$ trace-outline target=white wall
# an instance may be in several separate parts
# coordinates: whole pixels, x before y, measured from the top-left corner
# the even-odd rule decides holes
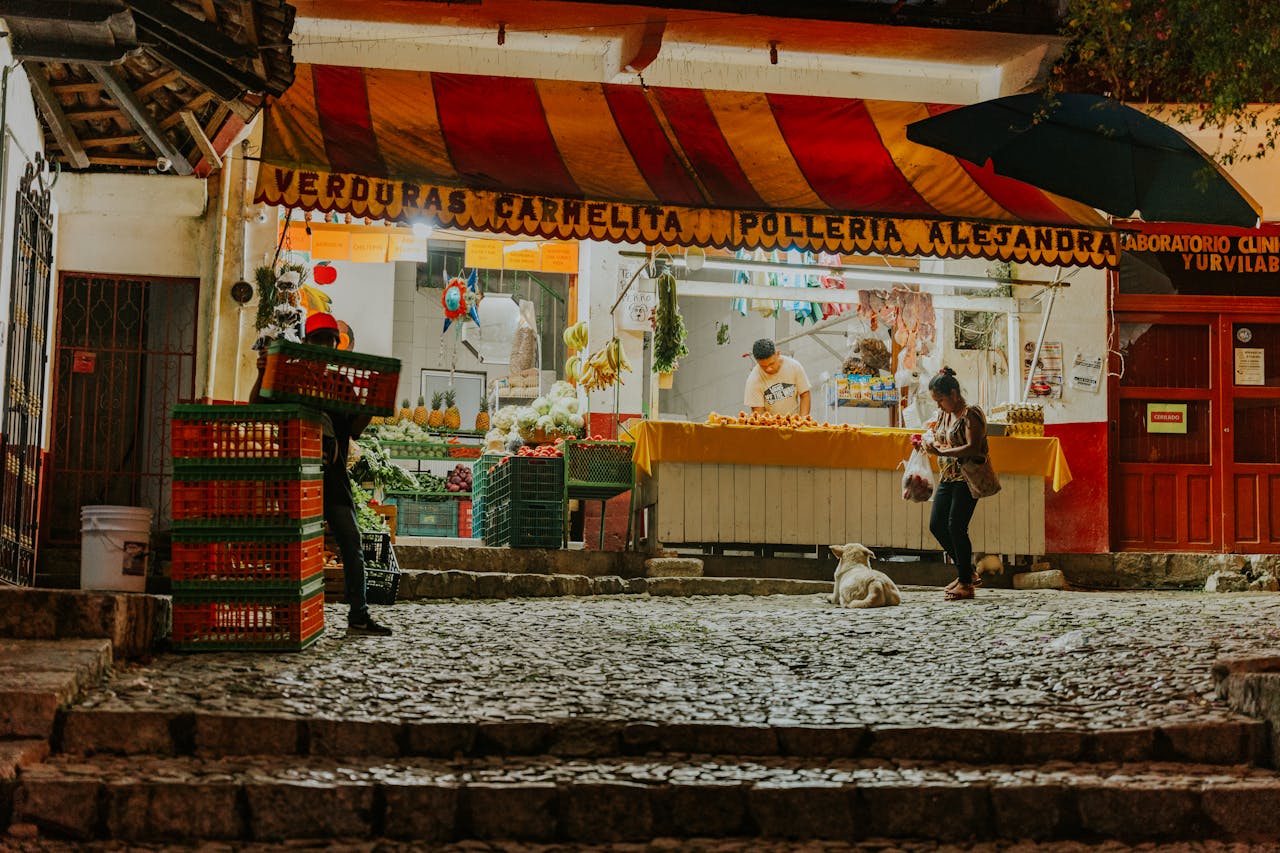
[[[452,364],[459,371],[486,373],[486,380],[507,374],[506,366],[482,365],[460,341],[456,332],[457,324],[452,325],[447,333],[443,332],[444,310],[440,300],[441,291],[437,289],[419,291],[416,286],[416,264],[400,262],[388,266],[393,267],[393,309],[391,315],[391,355],[401,360],[401,372],[397,400],[409,398],[411,406],[416,404],[420,386],[420,373],[422,369],[449,370]],[[464,426],[474,413],[463,412]]]
[[[610,310],[630,275],[643,262],[639,259],[620,257],[620,251],[644,251],[644,246],[583,241],[579,250],[579,318],[590,322],[589,352],[593,352],[609,342],[614,333],[615,325]],[[593,413],[613,413],[616,404],[621,415],[634,415],[642,412],[642,383],[654,380],[643,372],[643,332],[618,329],[617,333],[627,357],[633,367],[633,372],[625,374],[616,401],[614,388],[591,392],[590,408]],[[651,292],[655,285],[642,274],[633,285]]]
[[[351,327],[355,337],[354,351],[381,356],[393,356],[393,312],[395,293],[395,278],[397,263],[372,263],[330,262],[337,272],[337,280],[330,285],[314,286],[331,298],[330,313]]]
[[[205,181],[171,175],[63,174],[53,191],[60,211],[57,248],[59,270],[170,277],[200,277],[205,270],[209,248],[204,228],[207,194]]]

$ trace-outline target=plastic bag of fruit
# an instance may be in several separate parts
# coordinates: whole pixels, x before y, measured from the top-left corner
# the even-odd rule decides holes
[[[913,436],[913,449],[910,456],[899,466],[904,468],[902,483],[902,495],[904,500],[916,502],[925,502],[931,499],[935,488],[935,479],[928,455],[918,440],[920,436]]]

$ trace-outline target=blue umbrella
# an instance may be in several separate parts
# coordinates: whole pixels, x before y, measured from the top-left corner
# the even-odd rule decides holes
[[[907,139],[983,166],[989,161],[997,173],[1089,205],[1118,217],[1140,216],[1147,221],[1166,221],[1255,227],[1262,208],[1209,156],[1173,128],[1115,100],[1093,95],[1064,93],[1053,96],[1034,93],[994,99],[950,111],[907,125]]]

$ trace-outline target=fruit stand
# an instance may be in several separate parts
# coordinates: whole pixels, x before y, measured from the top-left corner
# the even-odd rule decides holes
[[[636,488],[633,502],[634,526],[645,550],[653,552],[664,546],[779,546],[816,547],[855,541],[873,547],[936,551],[937,546],[928,528],[930,503],[915,503],[902,499],[900,462],[909,456],[911,430],[856,428],[831,430],[659,421],[644,421],[635,427]],[[1044,510],[1046,478],[1057,491],[1072,479],[1056,438],[990,438],[990,453],[1003,487],[999,494],[980,501],[970,529],[975,551],[1011,555],[1041,555],[1045,544]]]

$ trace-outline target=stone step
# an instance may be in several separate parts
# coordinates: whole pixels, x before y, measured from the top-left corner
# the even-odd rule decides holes
[[[75,701],[84,690],[100,683],[110,670],[112,645],[107,639],[51,640],[0,639],[0,740],[14,738],[48,738],[52,735],[59,710]]]
[[[407,570],[402,573],[398,593],[399,600],[446,599],[506,599],[510,598],[642,594],[669,596],[749,595],[753,596],[831,594],[831,581],[798,580],[782,578],[732,577],[622,577],[614,575],[600,575],[480,572],[453,570]]]
[[[23,769],[18,779],[12,822],[48,836],[136,841],[273,840],[388,837],[429,842],[464,838],[594,842],[642,841],[657,837],[921,838],[934,840],[1113,838],[1126,841],[1199,840],[1280,841],[1280,776],[1267,770],[1158,763],[989,765],[865,760],[736,759],[687,755],[675,760],[630,759],[406,760],[383,762],[315,758],[284,761],[269,757],[210,760],[194,758],[59,758]]]
[[[118,659],[146,658],[152,653],[158,640],[167,636],[172,604],[167,597],[122,593],[13,587],[0,584],[0,638],[35,640],[63,640],[73,638],[110,639],[112,653]]]
[[[1268,748],[1266,723],[1255,719],[1113,730],[959,728],[938,726],[824,726],[626,721],[580,717],[543,720],[480,721],[476,720],[415,721],[334,719],[188,712],[117,710],[105,708],[71,708],[63,713],[56,749],[70,755],[193,755],[211,757],[247,755],[288,755],[389,757],[519,756],[548,754],[570,757],[608,757],[654,754],[703,753],[744,756],[782,756],[831,759],[864,758],[995,763],[1177,761],[1209,765],[1264,764]]]

